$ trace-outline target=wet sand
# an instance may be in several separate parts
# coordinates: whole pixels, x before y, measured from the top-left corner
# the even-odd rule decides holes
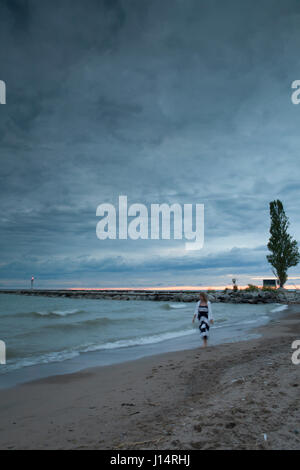
[[[260,329],[263,336],[259,339],[187,351],[173,352],[106,367],[100,367],[69,375],[51,377],[12,388],[0,391],[0,449],[214,449],[300,449],[300,365],[294,365],[291,360],[292,352],[291,345],[294,340],[300,339],[300,313],[290,313]]]

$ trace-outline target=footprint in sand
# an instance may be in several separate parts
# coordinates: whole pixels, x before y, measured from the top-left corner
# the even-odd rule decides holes
[[[195,425],[194,426],[194,430],[198,432],[201,432],[202,430],[202,426],[199,424]]]
[[[205,444],[201,441],[197,441],[193,442],[190,442],[190,446],[195,449],[202,449],[204,445]]]
[[[234,422],[230,422],[226,424],[225,427],[227,429],[234,429],[232,428],[236,427],[236,423]]]

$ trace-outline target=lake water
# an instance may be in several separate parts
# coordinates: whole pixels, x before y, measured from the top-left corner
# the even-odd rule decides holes
[[[37,297],[0,294],[0,340],[5,341],[7,350],[7,364],[0,366],[0,380],[4,384],[4,377],[12,372],[27,368],[26,378],[31,366],[56,364],[56,369],[48,369],[48,373],[58,373],[67,371],[66,367],[57,368],[57,364],[67,364],[71,371],[79,368],[97,365],[105,365],[161,352],[197,347],[201,343],[197,324],[191,324],[195,303],[182,303],[143,301],[127,301]],[[215,323],[211,330],[210,344],[247,339],[251,328],[268,323],[274,313],[287,307],[276,304],[264,304],[260,305],[216,303],[212,305]],[[41,375],[34,373],[31,378],[36,378]]]

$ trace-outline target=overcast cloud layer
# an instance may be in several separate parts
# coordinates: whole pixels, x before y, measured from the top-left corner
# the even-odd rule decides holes
[[[296,0],[209,0],[42,0],[0,0],[0,78],[7,84],[7,105],[0,105],[1,210],[0,217],[0,287],[27,286],[31,276],[36,275],[38,287],[217,284],[228,283],[233,275],[242,283],[251,282],[251,277],[272,274],[265,259],[269,224],[269,202],[280,197],[291,220],[291,232],[298,240],[300,231],[299,210],[300,107],[291,103],[291,82],[300,78],[300,3]],[[184,241],[99,241],[96,237],[96,207],[105,201],[116,204],[121,194],[127,195],[130,203],[205,203],[205,247],[200,252],[185,252]]]

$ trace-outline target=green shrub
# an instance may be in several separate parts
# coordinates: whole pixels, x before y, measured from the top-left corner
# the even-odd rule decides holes
[[[255,292],[259,291],[259,290],[258,286],[252,284],[248,284],[248,286],[245,290],[245,291],[250,292]]]
[[[263,291],[271,292],[275,292],[277,291],[276,288],[277,287],[265,286],[260,289]]]

